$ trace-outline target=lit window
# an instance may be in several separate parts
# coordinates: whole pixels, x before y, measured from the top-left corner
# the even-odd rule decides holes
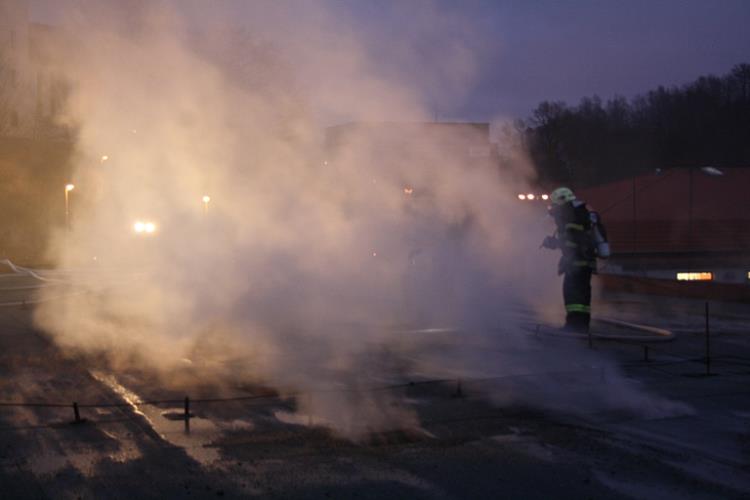
[[[682,272],[677,274],[677,281],[709,281],[713,280],[713,273],[709,272]]]

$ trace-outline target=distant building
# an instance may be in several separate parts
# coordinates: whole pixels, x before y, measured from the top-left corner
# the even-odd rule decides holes
[[[60,110],[67,94],[67,85],[57,67],[57,62],[46,49],[53,46],[59,46],[64,37],[53,27],[30,22],[28,0],[0,0],[0,135],[16,137],[63,137],[66,132],[54,123],[54,117]]]
[[[724,168],[720,170],[696,167],[665,169],[654,173],[581,190],[576,194],[600,213],[608,231],[613,255],[604,272],[609,274],[675,281],[699,280],[750,287],[750,168]]]

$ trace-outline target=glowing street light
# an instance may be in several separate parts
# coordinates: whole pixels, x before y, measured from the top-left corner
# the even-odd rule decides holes
[[[205,194],[202,198],[202,199],[204,206],[204,214],[207,214],[208,210],[208,205],[211,200],[210,196],[206,195]]]
[[[100,161],[102,163],[106,162],[109,158],[108,155],[102,155]]]
[[[535,199],[535,195],[530,193],[526,195],[526,198],[529,200],[533,200]]]
[[[70,227],[69,204],[69,194],[75,187],[73,184],[69,183],[65,185],[64,195],[65,201],[65,221],[66,227],[69,231]]]
[[[542,200],[546,200],[545,201],[549,199],[549,196],[546,194],[542,194],[541,196]]]
[[[526,195],[522,194],[518,194],[518,199],[524,201],[522,200],[526,200]]]

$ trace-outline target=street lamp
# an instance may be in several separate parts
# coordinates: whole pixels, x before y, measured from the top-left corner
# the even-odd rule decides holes
[[[707,175],[712,176],[723,176],[724,172],[714,167],[710,166],[705,166],[700,168],[701,172]]]
[[[208,205],[211,200],[210,196],[206,195],[204,195],[202,199],[202,200],[204,204],[204,214],[207,214],[208,212]]]
[[[65,221],[66,227],[69,231],[70,227],[69,206],[69,192],[73,190],[75,187],[73,184],[69,183],[65,186],[64,194],[65,198]]]

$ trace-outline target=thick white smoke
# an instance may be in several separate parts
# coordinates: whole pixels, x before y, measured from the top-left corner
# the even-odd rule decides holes
[[[176,384],[188,358],[196,379],[254,381],[286,393],[336,389],[325,396],[300,400],[301,407],[345,435],[358,436],[367,431],[417,425],[415,414],[383,392],[363,390],[397,378],[408,367],[418,367],[422,375],[491,375],[508,371],[545,369],[550,358],[525,351],[517,333],[523,307],[558,299],[554,254],[536,252],[546,225],[543,215],[515,198],[528,172],[504,172],[489,165],[467,168],[465,145],[474,140],[470,128],[411,149],[382,147],[378,134],[360,134],[334,145],[325,143],[321,127],[329,120],[429,122],[432,104],[411,85],[414,75],[387,72],[329,3],[303,2],[294,5],[259,2],[243,6],[247,27],[224,16],[219,2],[150,7],[142,2],[106,4],[99,2],[69,11],[70,45],[61,49],[59,70],[72,82],[67,121],[77,128],[78,162],[72,230],[56,238],[51,251],[61,267],[97,268],[103,279],[76,283],[85,293],[43,303],[36,319],[64,348],[89,354],[115,370],[137,367],[160,377],[159,384]],[[473,54],[459,42],[472,28],[431,8],[413,20],[416,33],[435,39],[448,24],[453,37],[437,68],[422,66],[422,71],[451,78],[445,88],[469,87]],[[408,330],[440,326],[482,332],[473,352],[469,346],[420,359],[434,344],[429,335],[404,333]],[[403,142],[418,145],[421,129],[393,125]],[[155,234],[133,233],[134,220],[155,222]],[[181,14],[185,9],[195,15],[208,8],[202,30]],[[514,355],[487,354],[486,346],[513,349]],[[414,46],[403,47],[402,57],[419,57]],[[121,278],[115,283],[102,277],[113,271]]]

